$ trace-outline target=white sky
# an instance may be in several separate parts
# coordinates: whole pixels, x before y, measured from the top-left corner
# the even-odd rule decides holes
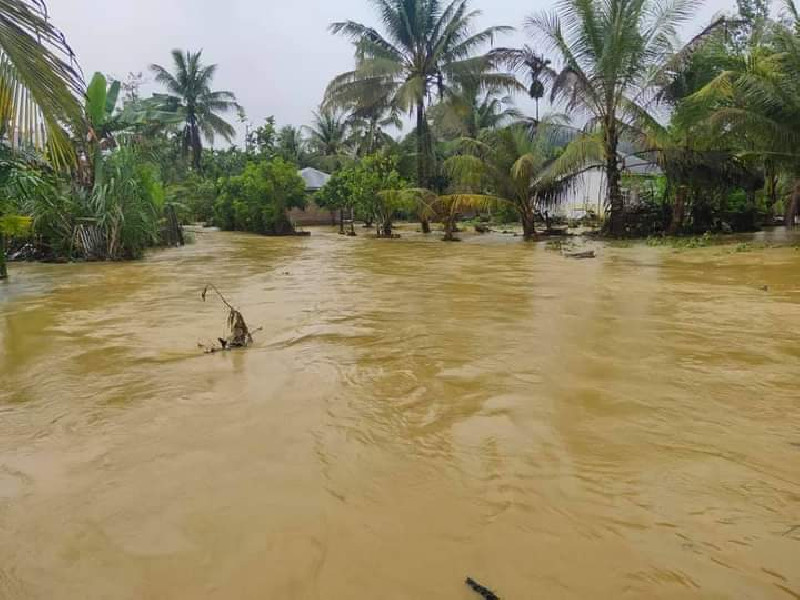
[[[95,70],[123,79],[130,72],[147,71],[148,65],[155,62],[170,67],[172,48],[203,50],[206,62],[219,64],[215,88],[233,91],[246,110],[251,122],[260,123],[264,117],[274,114],[279,125],[292,124],[298,126],[307,123],[321,99],[327,82],[335,75],[352,67],[353,49],[346,39],[333,36],[326,30],[330,22],[351,19],[378,26],[379,22],[367,0],[48,0],[52,21],[66,33],[88,80]],[[521,30],[524,18],[529,14],[554,8],[553,0],[473,0],[473,6],[483,12],[479,25],[512,25]],[[695,20],[682,37],[689,38],[721,11],[731,12],[735,9],[734,0],[707,0],[697,12]],[[519,31],[500,40],[500,45],[520,45],[526,41],[524,33]]]

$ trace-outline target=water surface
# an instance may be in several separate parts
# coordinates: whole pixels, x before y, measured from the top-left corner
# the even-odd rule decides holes
[[[800,598],[800,251],[788,246],[736,253],[732,247],[694,249],[598,247],[597,259],[577,261],[509,236],[472,237],[457,245],[409,234],[400,240],[347,239],[319,230],[311,238],[277,239],[221,233],[199,234],[197,245],[152,253],[145,261],[121,264],[11,265],[11,280],[0,286],[0,599],[343,599],[474,598],[462,583],[469,574],[507,598]],[[226,315],[219,302],[201,302],[200,291],[207,281],[218,285],[261,332],[248,350],[204,356],[196,345],[222,335]]]

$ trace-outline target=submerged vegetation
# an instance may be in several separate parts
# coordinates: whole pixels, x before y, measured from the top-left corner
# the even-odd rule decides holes
[[[169,66],[149,66],[159,91],[145,98],[139,91],[145,76],[133,73],[123,82],[95,73],[87,84],[63,35],[48,19],[44,0],[10,0],[2,5],[0,36],[0,137],[0,278],[6,275],[5,259],[110,260],[139,258],[147,247],[183,243],[182,224],[202,222],[228,229],[275,235],[294,233],[291,211],[311,204],[338,213],[343,234],[345,221],[361,220],[381,237],[392,237],[397,219],[419,220],[424,233],[432,222],[442,222],[445,240],[454,240],[460,218],[520,222],[525,239],[556,231],[554,219],[592,222],[614,237],[641,236],[656,244],[687,234],[683,245],[704,244],[708,236],[778,224],[793,226],[800,208],[800,163],[796,150],[800,127],[800,16],[792,0],[771,8],[765,0],[739,0],[731,15],[718,17],[683,45],[676,41],[698,5],[690,0],[560,0],[553,11],[530,15],[523,25],[528,41],[522,48],[503,47],[498,40],[512,28],[502,24],[475,31],[480,14],[468,0],[369,0],[376,8],[375,23],[335,22],[329,30],[352,41],[356,61],[328,84],[319,108],[307,126],[278,125],[272,116],[252,128],[234,93],[213,87],[218,68],[199,52],[173,49]],[[603,200],[595,223],[588,206],[575,203],[594,173]],[[322,190],[308,190],[298,171],[309,166],[332,175]],[[214,148],[215,141],[235,142],[234,118],[246,128],[244,147]],[[531,116],[514,103],[521,98],[536,103]],[[403,134],[406,115],[413,127]]]

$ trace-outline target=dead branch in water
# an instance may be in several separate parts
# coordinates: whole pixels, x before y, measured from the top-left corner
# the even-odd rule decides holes
[[[466,582],[467,586],[468,586],[485,600],[500,600],[499,596],[496,595],[493,591],[486,587],[478,583],[470,577],[467,577]]]
[[[226,325],[231,334],[224,338],[217,338],[220,343],[220,347],[212,346],[206,348],[206,352],[212,353],[218,351],[227,350],[231,348],[244,347],[250,345],[253,341],[252,334],[241,312],[237,310],[213,284],[207,284],[203,290],[201,296],[204,302],[209,290],[215,292],[219,299],[229,309]],[[254,332],[261,330],[258,327]]]

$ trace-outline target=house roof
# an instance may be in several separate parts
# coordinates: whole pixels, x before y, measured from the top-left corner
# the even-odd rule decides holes
[[[307,167],[297,172],[305,181],[306,187],[306,191],[316,191],[322,188],[327,183],[331,176],[328,174],[311,167]]]

